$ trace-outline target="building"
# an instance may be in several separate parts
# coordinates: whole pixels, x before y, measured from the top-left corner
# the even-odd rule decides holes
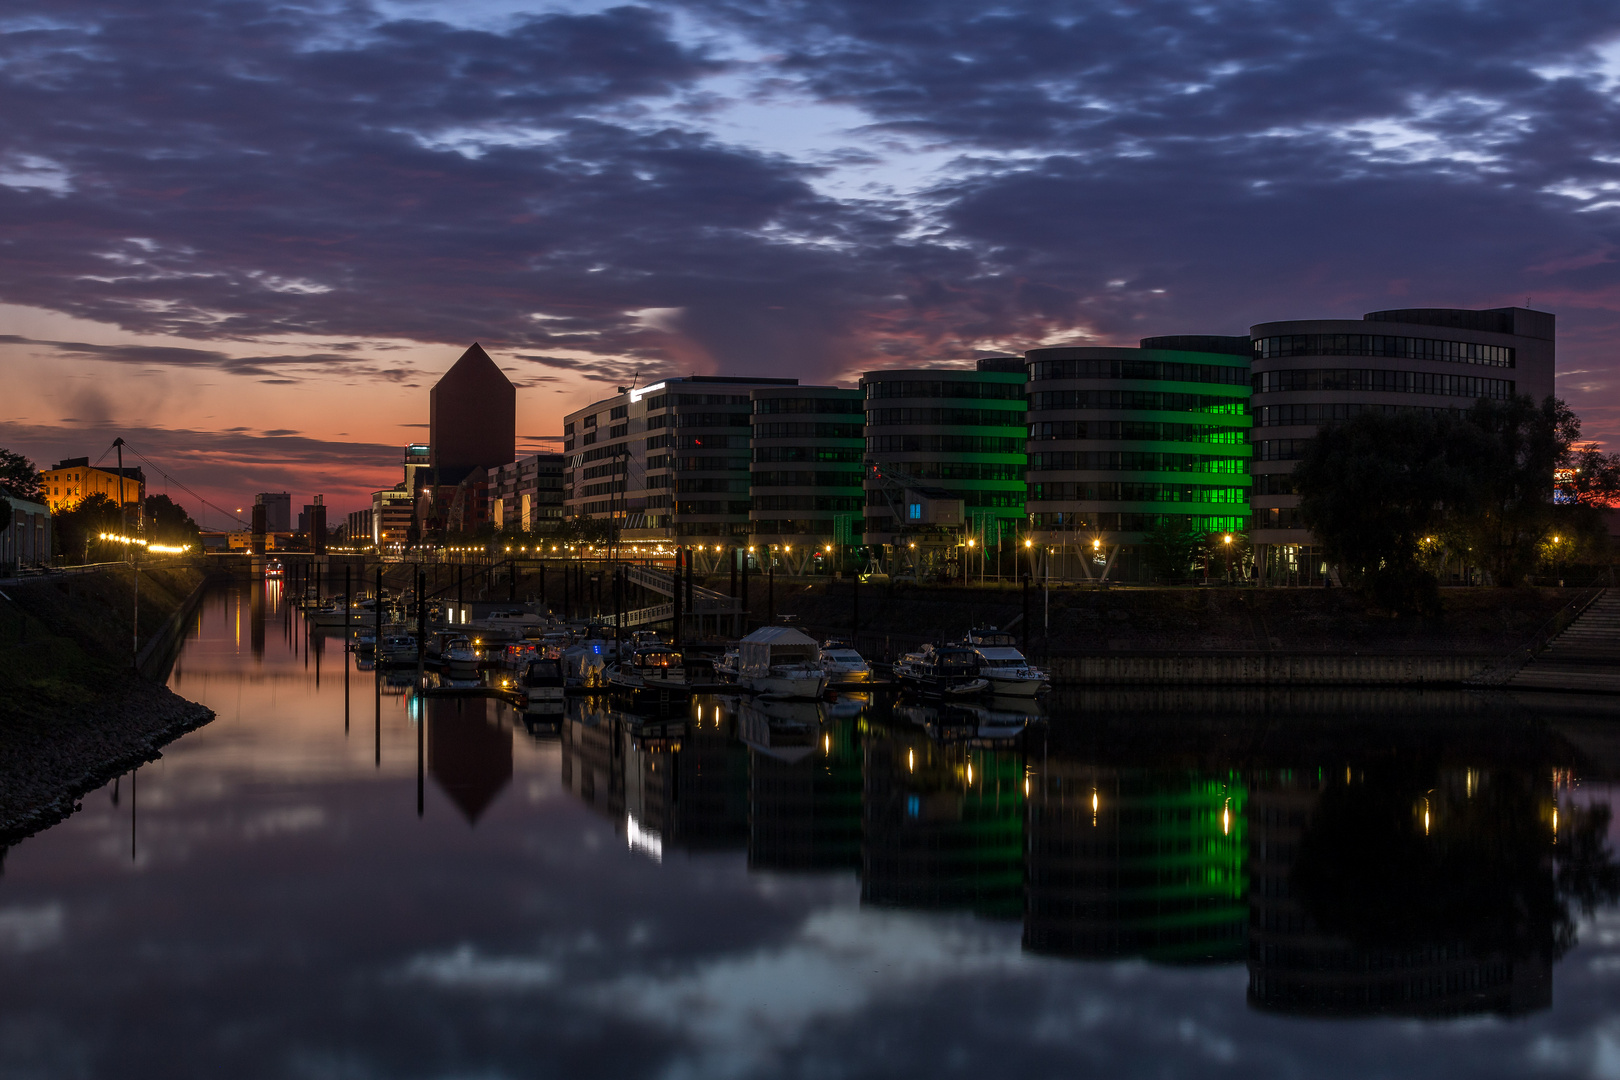
[[[516,458],[515,422],[516,388],[477,342],[471,345],[430,391],[430,433],[429,456],[434,486],[456,486],[473,470],[485,470],[507,464]]]
[[[1519,394],[1539,401],[1554,392],[1555,316],[1517,307],[1484,310],[1413,309],[1372,312],[1360,320],[1322,320],[1263,323],[1252,327],[1253,540],[1263,580],[1319,583],[1327,570],[1299,519],[1290,473],[1320,425],[1370,411],[1464,413],[1479,399],[1504,400]]]
[[[117,503],[140,505],[144,503],[145,491],[144,474],[140,468],[126,467],[121,471],[116,467],[91,466],[87,457],[59,461],[56,466],[41,473],[45,503],[52,514],[70,509],[87,497],[98,494],[104,495]]]
[[[788,386],[752,390],[752,463],[749,520],[755,544],[775,545],[791,556],[795,548],[807,555],[823,542],[847,546],[860,543],[863,509],[864,400],[859,389]]]
[[[499,532],[550,530],[560,525],[563,512],[563,480],[566,458],[562,453],[538,453],[521,458],[502,466],[488,470],[488,495],[490,519]]]
[[[389,546],[397,546],[417,542],[416,528],[416,501],[411,492],[398,488],[374,492],[372,507],[370,513],[371,543],[380,549]]]
[[[1028,351],[1028,507],[1036,541],[1053,564],[1053,576],[1145,581],[1153,576],[1141,547],[1148,532],[1168,527],[1212,535],[1243,531],[1249,526],[1249,339],[1245,337],[1165,337],[1144,339],[1140,348],[1047,348]]]
[[[265,528],[267,532],[282,532],[289,533],[293,531],[290,492],[261,493],[256,498],[265,508]]]
[[[747,537],[749,529],[752,420],[750,393],[756,388],[797,385],[797,380],[716,376],[686,376],[639,389],[621,388],[619,393],[566,415],[564,425],[564,507],[568,516],[618,521],[624,539],[660,539],[680,537]]]
[[[356,545],[372,544],[374,531],[373,525],[374,515],[374,510],[369,507],[364,509],[352,512],[347,515],[347,526],[345,532],[346,538]]]
[[[864,372],[861,382],[866,412],[864,543],[904,551],[907,544],[936,545],[938,560],[956,559],[957,546],[971,537],[981,552],[986,544],[998,545],[1021,529],[1025,511],[1025,367],[1021,358],[982,358],[973,369],[902,369]],[[942,560],[931,569],[944,573]]]
[[[9,503],[10,512],[6,520],[0,520],[0,574],[12,573],[19,566],[44,565],[52,559],[51,512],[47,504],[24,500],[11,496],[0,495],[0,502]]]

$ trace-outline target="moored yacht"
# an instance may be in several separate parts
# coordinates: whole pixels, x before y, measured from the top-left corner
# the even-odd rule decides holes
[[[632,693],[657,692],[688,694],[690,690],[683,657],[679,651],[667,646],[652,646],[635,650],[617,663],[608,668],[607,675],[609,683],[614,689]]]
[[[972,647],[956,645],[940,646],[925,645],[921,650],[907,654],[894,664],[895,677],[906,687],[925,696],[952,697],[970,696],[982,693],[989,688],[989,681],[980,676],[978,656]]]
[[[819,700],[826,686],[827,676],[821,667],[819,647],[813,639],[795,629],[777,626],[760,628],[741,640],[738,647],[737,682],[757,692],[775,697],[801,700]]]
[[[863,683],[872,681],[872,669],[850,642],[835,639],[822,643],[820,654],[820,662],[829,684]]]
[[[964,643],[978,654],[980,676],[988,679],[992,694],[1010,697],[1033,697],[1050,690],[1050,680],[1046,673],[1033,665],[1016,646],[1013,635],[993,628],[970,630]]]

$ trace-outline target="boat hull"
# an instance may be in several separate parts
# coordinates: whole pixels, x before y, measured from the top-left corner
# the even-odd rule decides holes
[[[826,688],[827,678],[824,673],[806,673],[754,675],[740,676],[739,683],[762,695],[776,698],[798,700],[819,700]]]

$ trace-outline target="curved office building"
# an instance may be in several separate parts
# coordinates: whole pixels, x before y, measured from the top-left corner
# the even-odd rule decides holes
[[[928,535],[927,523],[900,521],[895,518],[895,482],[910,487],[933,501],[960,499],[963,519],[939,534],[960,537],[962,529],[992,545],[1020,529],[1024,515],[1025,426],[1025,370],[1020,358],[998,357],[979,360],[975,369],[904,369],[864,372],[861,382],[866,412],[866,464],[877,467],[866,476],[865,541],[868,545],[896,544],[903,534]],[[895,480],[887,485],[878,478],[878,470]]]
[[[813,550],[821,543],[858,544],[863,510],[863,398],[859,389],[818,386],[760,388],[752,392],[751,532],[755,543],[796,551]]]
[[[1249,515],[1249,339],[1245,337],[1194,336],[1143,339],[1140,348],[1064,347],[1028,351],[1028,505],[1037,540],[1051,550],[1053,576],[1141,581],[1150,574],[1139,548],[1147,531],[1166,525],[1186,525],[1206,534],[1246,529]]]
[[[1327,570],[1299,519],[1290,473],[1319,426],[1369,411],[1394,412],[1412,410],[1464,413],[1480,398],[1499,400],[1525,394],[1538,401],[1554,392],[1554,315],[1522,308],[1494,309],[1412,309],[1372,312],[1362,319],[1276,322],[1254,325],[1252,376],[1254,545],[1264,581],[1319,583]]]

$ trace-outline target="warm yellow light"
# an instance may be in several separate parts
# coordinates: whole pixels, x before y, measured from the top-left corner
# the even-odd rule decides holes
[[[967,542],[967,546],[972,549],[975,545],[975,540],[969,539]]]
[[[1025,543],[1026,548],[1032,547],[1032,540],[1026,538]]]
[[[908,749],[908,771],[914,771],[914,749]]]
[[[824,734],[824,752],[830,753],[830,734]]]
[[[1232,542],[1233,538],[1230,534],[1224,535],[1224,542],[1228,544]]]
[[[967,764],[966,774],[968,783],[971,784],[973,781],[973,772],[971,762]]]

